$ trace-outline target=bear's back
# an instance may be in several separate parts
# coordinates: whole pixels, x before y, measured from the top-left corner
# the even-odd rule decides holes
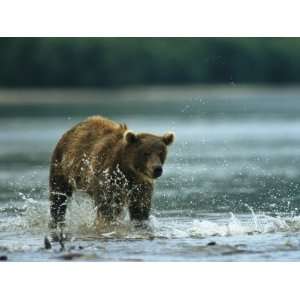
[[[114,154],[119,148],[123,140],[124,133],[127,129],[126,124],[120,124],[99,116],[93,116],[76,125],[64,134],[58,143],[55,151],[61,153],[61,167],[63,172],[74,178],[80,176],[85,176],[88,174],[82,174],[97,168],[99,163],[105,168],[113,163]]]

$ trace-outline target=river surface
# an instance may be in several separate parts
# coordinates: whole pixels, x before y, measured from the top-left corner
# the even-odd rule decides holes
[[[185,88],[144,89],[102,93],[85,91],[66,93],[62,91],[17,92],[12,96],[9,92],[0,94],[0,255],[11,261],[56,261],[60,260],[91,261],[300,261],[300,90],[296,88],[270,89],[248,88],[244,90],[233,86],[225,88]],[[89,198],[84,193],[76,193],[70,201],[67,216],[66,239],[60,242],[52,241],[48,228],[49,211],[48,194],[48,175],[50,155],[59,137],[69,128],[87,116],[101,114],[121,122],[126,122],[132,130],[162,133],[173,130],[176,134],[176,142],[170,148],[163,175],[156,183],[152,212],[147,227],[138,228],[130,222],[126,210],[119,224],[99,231],[94,225],[95,210]],[[46,249],[44,240],[47,235],[52,249]]]

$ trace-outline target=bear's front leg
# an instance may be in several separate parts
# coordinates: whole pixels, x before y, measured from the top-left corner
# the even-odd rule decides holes
[[[135,187],[132,192],[129,201],[129,205],[128,205],[130,217],[131,220],[142,221],[148,220],[150,215],[151,205],[152,196],[153,192],[153,187],[149,185],[140,185],[136,187]]]
[[[108,203],[105,201],[95,201],[99,203],[97,205],[96,203],[97,211],[97,218],[105,223],[110,223],[114,221],[121,215],[122,211],[122,206],[119,204],[115,202],[108,202]]]
[[[103,189],[105,190],[99,191],[99,190],[91,195],[94,200],[97,211],[97,217],[99,222],[100,220],[100,223],[107,223],[107,224],[111,223],[117,219],[122,213],[124,205],[124,199],[123,199],[121,194],[117,192],[113,193],[109,190]]]

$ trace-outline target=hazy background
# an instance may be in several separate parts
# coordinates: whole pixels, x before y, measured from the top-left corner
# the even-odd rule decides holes
[[[300,40],[296,38],[0,38],[0,86],[5,87],[113,87],[141,85],[160,85],[234,83],[239,84],[297,84],[300,78],[299,67]]]

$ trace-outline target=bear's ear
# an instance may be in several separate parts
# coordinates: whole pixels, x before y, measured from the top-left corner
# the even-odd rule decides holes
[[[136,143],[138,140],[138,136],[132,131],[129,130],[125,132],[124,137],[125,141],[129,144]]]
[[[175,134],[173,132],[169,132],[163,135],[163,139],[164,143],[168,146],[172,144],[174,142],[175,138]]]

